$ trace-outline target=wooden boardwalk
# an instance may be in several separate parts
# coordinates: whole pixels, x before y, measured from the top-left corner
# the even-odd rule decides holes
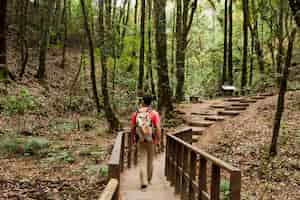
[[[156,157],[154,161],[154,165],[153,180],[151,186],[150,184],[144,192],[139,189],[140,184],[139,183],[139,171],[137,167],[132,168],[124,171],[121,176],[121,184],[120,188],[121,192],[121,200],[178,200],[181,198],[174,193],[174,187],[171,187],[169,182],[166,179],[164,173],[165,158],[165,154],[161,154]]]

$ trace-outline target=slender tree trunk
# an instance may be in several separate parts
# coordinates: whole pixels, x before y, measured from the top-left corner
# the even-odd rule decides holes
[[[7,68],[6,51],[6,47],[7,49],[6,42],[6,36],[7,30],[6,19],[7,5],[7,1],[5,0],[1,0],[0,3],[0,80],[4,78],[7,78]]]
[[[107,60],[109,55],[108,54],[106,50],[110,48],[110,38],[109,34],[111,31],[112,27],[109,2],[106,1],[105,10],[105,17],[104,14],[104,0],[100,0],[98,1],[99,7],[99,40],[100,56],[102,73],[101,77],[101,81],[103,100],[105,115],[107,120],[109,124],[109,128],[112,132],[113,131],[119,130],[120,126],[120,123],[118,119],[113,111],[111,106],[110,103],[109,93],[107,83]]]
[[[224,14],[225,12],[224,17],[224,48],[223,63],[222,80],[222,85],[224,85],[227,79],[227,33],[228,17],[228,0],[225,0],[224,7],[224,11],[225,9]]]
[[[143,94],[143,89],[144,71],[144,63],[145,45],[145,0],[141,0],[141,16],[140,33],[140,51],[139,68],[138,86],[137,88],[138,90],[138,94]]]
[[[150,81],[151,89],[152,96],[156,97],[156,93],[154,79],[153,75],[152,62],[152,27],[152,0],[148,0],[148,55],[147,57],[148,61],[148,65],[149,77]]]
[[[154,0],[154,9],[155,23],[155,27],[156,33],[155,31],[156,53],[157,62],[158,84],[158,109],[164,113],[168,116],[173,109],[171,98],[171,92],[169,82],[168,68],[167,57],[167,46],[166,23],[166,0]]]
[[[22,13],[19,20],[20,20],[19,31],[20,44],[21,62],[21,70],[19,76],[21,78],[22,78],[25,72],[26,67],[28,60],[29,55],[28,51],[27,36],[27,17],[28,7],[29,1],[27,0],[21,2],[21,12]]]
[[[286,63],[284,69],[282,78],[280,82],[279,97],[278,95],[277,110],[275,116],[272,140],[270,148],[270,157],[273,157],[277,155],[277,142],[278,140],[281,123],[282,116],[284,111],[284,107],[285,95],[287,88],[287,83],[289,72],[289,66],[290,68],[293,52],[293,48],[294,42],[296,35],[297,30],[295,29],[294,29],[291,34],[289,38],[289,42],[287,52]]]
[[[242,95],[246,94],[245,93],[244,90],[247,85],[247,67],[248,49],[248,0],[243,0],[243,15],[244,19],[243,24],[244,39],[243,50],[243,59],[242,70],[241,83],[241,87]]]
[[[295,19],[295,21],[298,27],[300,27],[300,2],[295,0],[289,0],[289,3],[293,14]]]
[[[177,0],[177,4],[176,25],[176,75],[177,80],[176,91],[176,102],[180,102],[184,100],[184,95],[185,73],[185,59],[186,51],[188,43],[188,34],[189,34],[193,19],[197,6],[197,0],[194,0],[191,4],[190,2],[192,1],[188,0],[183,0],[183,4],[182,5],[182,0]],[[190,7],[191,11],[189,12]]]
[[[91,70],[91,74],[90,74],[92,82],[92,86],[93,90],[94,98],[98,114],[99,113],[101,112],[101,109],[99,101],[97,86],[95,72],[96,74],[95,66],[94,49],[94,45],[93,41],[92,36],[88,22],[88,15],[86,10],[86,6],[84,0],[80,0],[82,10],[84,21],[84,26],[87,38],[88,38],[89,50],[90,60]]]
[[[38,71],[36,77],[41,81],[43,81],[45,79],[46,67],[46,62],[48,49],[50,33],[50,29],[52,17],[52,12],[54,5],[55,1],[51,0],[48,0],[46,4],[45,2],[43,7],[45,14],[44,13],[43,19],[41,37],[40,45],[39,60],[39,66]]]
[[[250,69],[249,82],[249,86],[252,86],[253,78],[254,62],[254,37],[251,33],[251,54],[250,65]]]
[[[280,0],[280,9],[279,14],[278,31],[278,46],[277,63],[277,73],[280,74],[281,74],[282,70],[282,64],[284,56],[283,50],[284,52],[283,44],[284,38],[283,24],[284,6],[284,0]]]
[[[61,17],[63,17],[64,33],[63,45],[62,54],[61,67],[62,68],[64,68],[65,67],[66,57],[67,44],[68,30],[68,12],[67,14],[68,8],[68,3],[67,1],[69,0],[64,0],[63,16]]]
[[[233,43],[233,10],[232,6],[233,2],[232,1],[234,0],[229,0],[229,43],[228,48],[229,46],[228,59],[228,76],[229,84],[232,85],[233,85],[233,56],[233,47],[232,49]]]

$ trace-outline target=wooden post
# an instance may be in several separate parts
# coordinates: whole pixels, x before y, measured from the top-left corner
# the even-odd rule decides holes
[[[207,191],[207,161],[204,157],[200,156],[200,164],[199,177],[198,175],[199,179],[198,181],[199,187],[199,200],[203,200],[202,195],[202,191],[205,192]]]
[[[111,179],[113,178],[118,180],[118,183],[120,183],[120,167],[121,166],[117,165],[110,164],[109,167],[109,178]],[[119,184],[118,186],[115,193],[113,200],[119,200],[120,194],[120,189]]]
[[[124,170],[124,158],[125,152],[124,154],[125,150],[125,136],[126,134],[125,133],[123,134],[122,135],[121,150],[121,155],[119,156],[121,156],[120,160],[120,164],[121,172],[125,171]]]
[[[131,164],[132,154],[132,137],[130,132],[128,135],[128,142],[127,140],[128,146],[128,153],[127,164],[128,168],[131,168]]]
[[[182,176],[182,181],[181,194],[182,199],[187,199],[188,180],[186,176],[186,173],[188,173],[188,157],[189,151],[187,147],[183,146],[183,153],[184,151],[183,156],[184,154],[183,159]]]
[[[212,168],[211,185],[211,199],[214,200],[219,200],[220,198],[219,199],[220,193],[220,169],[217,165],[213,164],[212,163]]]
[[[230,179],[230,200],[240,200],[241,198],[241,172],[238,170],[236,171],[231,172]]]
[[[166,146],[165,161],[165,175],[168,181],[169,181],[169,139],[170,138],[166,137]]]
[[[183,174],[181,170],[182,168],[182,161],[183,156],[182,152],[183,148],[183,145],[178,142],[176,142],[176,151],[175,151],[177,156],[175,157],[177,158],[176,161],[176,172],[175,181],[176,179],[175,184],[175,192],[176,194],[180,193],[182,177],[182,173]]]
[[[197,155],[193,150],[190,154],[190,165],[189,176],[190,180],[189,187],[189,200],[195,200],[195,196],[196,192],[194,188],[194,183],[193,183],[196,179],[196,171],[197,159]]]

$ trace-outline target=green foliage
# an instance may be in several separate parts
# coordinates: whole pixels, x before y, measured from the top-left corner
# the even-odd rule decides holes
[[[24,114],[26,111],[31,110],[35,110],[37,107],[37,102],[33,96],[31,95],[27,89],[21,89],[19,94],[15,96],[15,95],[5,97],[2,101],[4,101],[2,103],[4,108],[4,112],[8,114],[9,115],[20,114]]]
[[[220,186],[221,194],[221,200],[229,200],[230,198],[230,182],[226,179],[222,179],[221,182]]]
[[[22,138],[15,136],[7,136],[2,138],[1,137],[0,147],[1,153],[9,155],[15,155],[13,154],[20,155],[28,156],[33,155],[40,155],[44,153],[48,148],[50,144],[48,140],[44,138],[36,137]]]
[[[106,165],[88,165],[84,167],[84,169],[88,174],[93,175],[98,174],[103,177],[107,177],[108,175],[108,166]]]
[[[51,162],[64,162],[69,163],[71,164],[75,162],[75,159],[73,155],[69,152],[63,151],[65,152],[52,152],[48,154],[48,159],[47,157],[46,161]]]

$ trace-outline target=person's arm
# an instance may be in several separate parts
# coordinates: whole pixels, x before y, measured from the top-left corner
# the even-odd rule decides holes
[[[135,111],[132,115],[131,120],[130,126],[131,132],[131,138],[132,142],[135,142],[135,136],[134,138],[136,131],[136,126],[135,128],[136,124],[136,120],[137,114]]]
[[[154,111],[153,120],[153,121],[155,128],[155,132],[158,142],[160,141],[161,133],[161,128],[160,117],[158,113],[159,112]]]

